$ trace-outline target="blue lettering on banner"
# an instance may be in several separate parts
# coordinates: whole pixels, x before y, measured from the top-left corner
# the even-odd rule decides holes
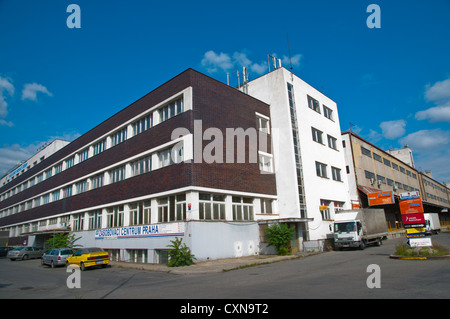
[[[153,225],[133,226],[113,228],[103,229],[99,229],[95,231],[95,239],[113,239],[136,238],[152,237],[173,236],[184,236],[184,233],[178,224],[174,224],[170,225],[166,225],[163,227],[160,225]]]

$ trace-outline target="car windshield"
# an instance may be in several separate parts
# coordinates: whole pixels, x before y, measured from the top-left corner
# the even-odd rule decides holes
[[[356,226],[355,222],[344,222],[340,223],[335,223],[335,233],[349,232],[353,232],[356,230]]]
[[[26,247],[17,247],[19,248],[15,248],[14,250],[19,251],[24,249]]]

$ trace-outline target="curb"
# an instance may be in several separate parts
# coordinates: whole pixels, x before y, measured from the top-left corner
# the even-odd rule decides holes
[[[393,259],[406,260],[435,260],[450,259],[450,255],[438,256],[419,257],[410,257],[394,255],[390,255],[389,258]]]

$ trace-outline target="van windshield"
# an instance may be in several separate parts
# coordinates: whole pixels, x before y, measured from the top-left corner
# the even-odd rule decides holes
[[[335,233],[349,232],[353,232],[356,230],[356,226],[355,222],[344,222],[340,223],[335,223],[334,228],[335,226]]]

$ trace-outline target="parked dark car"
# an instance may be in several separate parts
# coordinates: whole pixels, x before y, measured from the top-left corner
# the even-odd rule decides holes
[[[67,257],[71,256],[74,252],[74,250],[70,248],[57,248],[49,250],[42,255],[41,264],[44,265],[48,265],[52,267],[53,268],[56,266],[64,266],[66,261]]]
[[[16,247],[0,247],[0,257],[6,257],[8,252],[9,251],[14,249]]]
[[[25,260],[33,258],[41,258],[42,254],[43,254],[42,250],[34,247],[26,246],[21,246],[9,251],[7,255],[7,258],[11,259],[11,261],[13,261],[17,259]]]

